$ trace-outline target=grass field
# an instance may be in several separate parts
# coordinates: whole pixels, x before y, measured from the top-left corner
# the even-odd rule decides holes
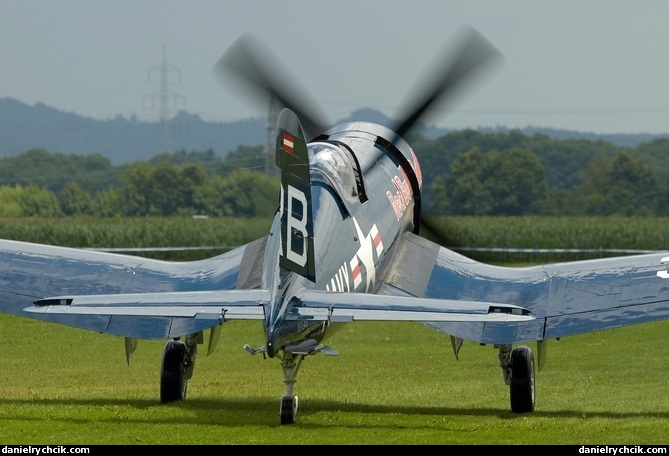
[[[279,361],[250,355],[242,349],[242,344],[262,345],[262,331],[259,322],[233,322],[225,324],[217,350],[207,358],[202,347],[185,401],[169,405],[159,404],[159,372],[163,341],[141,341],[128,367],[122,338],[0,314],[0,335],[4,343],[0,358],[0,444],[466,444],[669,444],[669,321],[570,337],[550,342],[547,365],[537,375],[537,411],[531,414],[515,415],[509,411],[509,395],[497,363],[497,351],[491,347],[466,342],[456,361],[448,337],[418,323],[353,323],[342,328],[329,342],[341,354],[332,358],[321,354],[307,359],[301,369],[296,388],[300,405],[295,425],[279,425],[279,397],[284,393]]]
[[[353,323],[341,329],[328,343],[341,354],[333,358],[320,354],[304,361],[295,390],[301,400],[295,425],[279,425],[279,402],[284,389],[279,361],[250,355],[241,348],[245,342],[257,347],[264,343],[260,322],[231,322],[224,325],[218,349],[208,358],[202,346],[186,401],[169,405],[159,404],[160,363],[164,341],[141,341],[128,367],[122,338],[0,314],[0,367],[0,444],[181,444],[556,444],[669,445],[669,320],[549,341],[547,364],[537,375],[537,412],[517,416],[510,412],[509,397],[494,348],[466,342],[456,361],[447,336],[417,323]],[[237,244],[258,236],[253,232],[242,232],[234,221],[177,219],[165,220],[3,220],[1,237],[67,245],[127,247]],[[597,220],[593,228],[582,220],[488,220],[449,219],[449,230],[457,234],[453,244],[522,247],[586,247],[665,248],[667,220]],[[502,240],[492,245],[484,236],[476,244],[467,243],[472,233]],[[541,243],[540,239],[566,239],[557,245]],[[261,222],[242,224],[265,233]]]

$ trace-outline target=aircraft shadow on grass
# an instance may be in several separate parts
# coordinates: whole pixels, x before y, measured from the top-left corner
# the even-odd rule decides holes
[[[278,414],[275,402],[268,398],[226,399],[215,398],[194,398],[185,402],[174,402],[170,407],[188,412],[188,423],[193,424],[233,427],[252,425],[275,425]],[[381,415],[419,415],[429,417],[462,417],[466,416],[496,418],[508,420],[527,418],[502,408],[461,408],[344,403],[335,401],[313,399],[308,407],[300,408],[300,414],[305,416],[327,412],[363,414],[377,417]],[[43,417],[33,415],[22,416],[17,407],[30,406],[62,406],[74,411],[69,414],[62,414],[51,421],[67,421],[77,423],[108,421],[118,422],[118,416],[101,417],[98,412],[95,420],[85,420],[75,408],[98,407],[128,407],[140,410],[146,410],[160,406],[154,401],[145,399],[127,400],[115,398],[81,399],[57,399],[0,399],[0,407],[10,406],[15,411],[12,417],[6,417],[1,420],[28,421],[43,421]],[[669,419],[669,412],[632,412],[586,411],[575,410],[537,411],[531,415],[537,418],[598,418],[615,420],[644,419]],[[174,421],[174,413],[166,413],[164,417],[140,418],[125,418],[123,422],[157,424],[162,421],[170,423]],[[308,427],[322,427],[327,428],[340,425],[329,422],[309,422]],[[374,419],[374,424],[361,424],[357,425],[341,424],[342,427],[378,427],[378,420]],[[411,428],[410,424],[398,418],[398,424],[405,428]],[[380,427],[394,427],[387,423]],[[424,428],[423,424],[416,427]]]

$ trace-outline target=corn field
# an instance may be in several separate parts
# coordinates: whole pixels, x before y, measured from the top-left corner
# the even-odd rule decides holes
[[[175,217],[97,218],[88,217],[32,218],[0,219],[0,238],[72,247],[89,248],[112,250],[153,258],[180,261],[199,259],[221,253],[267,234],[271,223],[271,218],[244,219],[240,218],[199,218],[173,216]]]
[[[564,261],[617,255],[621,253],[606,251],[612,249],[639,251],[669,249],[669,218],[605,217],[438,217],[427,219],[420,234],[478,260],[499,263],[528,263]],[[74,247],[117,250],[148,257],[177,261],[198,259],[218,254],[267,234],[271,223],[271,218],[229,218],[223,217],[199,218],[174,216],[170,217],[101,218],[81,217],[35,218],[29,217],[0,219],[0,238]],[[548,252],[534,251],[539,249],[557,250]],[[560,251],[570,248],[577,251]]]

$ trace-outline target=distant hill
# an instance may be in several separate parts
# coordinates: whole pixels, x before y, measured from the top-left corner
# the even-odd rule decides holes
[[[537,133],[545,135],[553,139],[581,139],[594,141],[601,140],[608,142],[621,147],[634,147],[642,143],[649,142],[661,138],[669,138],[669,133],[665,134],[601,134],[549,128],[542,128],[529,126],[521,129],[517,129],[527,136],[532,136]],[[390,127],[392,123],[388,117],[377,111],[372,109],[360,109],[351,114],[348,118],[343,119],[340,121],[350,121],[361,120],[379,123]],[[414,130],[419,134],[428,139],[435,139],[455,130],[451,129],[440,128],[419,123]],[[487,127],[477,128],[476,130],[484,133],[497,132],[507,132],[513,129],[503,126]]]
[[[20,154],[30,149],[41,148],[51,152],[88,155],[95,152],[108,157],[114,166],[135,161],[146,161],[166,148],[170,150],[203,151],[211,149],[218,156],[224,157],[240,145],[251,146],[264,145],[267,140],[266,118],[253,118],[232,122],[206,122],[196,115],[181,111],[167,124],[167,134],[163,136],[163,126],[157,122],[146,122],[120,116],[110,120],[98,120],[58,110],[39,103],[31,106],[11,98],[1,98],[0,103],[0,158]],[[572,138],[607,141],[619,146],[630,147],[662,137],[666,139],[669,135],[631,134],[617,134],[601,135],[563,130],[528,127],[520,131],[529,136],[539,132],[556,139]],[[391,121],[385,115],[372,109],[360,109],[341,121],[369,121],[391,126]],[[451,130],[421,125],[415,131],[430,140],[446,134]],[[495,127],[479,131],[509,131],[507,127]]]
[[[99,120],[64,112],[39,103],[31,106],[13,99],[3,98],[0,102],[0,157],[13,156],[34,148],[43,148],[50,152],[73,154],[84,154],[99,153],[109,158],[113,166],[138,160],[145,161],[165,149],[161,123],[144,122],[133,118],[128,119],[118,116],[112,120]],[[223,156],[240,145],[260,145],[266,143],[265,120],[257,118],[228,123],[203,121],[200,117],[181,111],[167,124],[168,150],[202,151],[212,149],[216,155]]]

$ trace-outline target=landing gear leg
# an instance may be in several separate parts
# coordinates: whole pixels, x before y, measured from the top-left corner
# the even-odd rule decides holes
[[[203,333],[199,333],[195,334],[187,335],[185,343],[186,347],[186,351],[184,363],[184,375],[186,380],[190,380],[192,378],[194,370],[196,356],[198,351],[197,345],[203,343]]]
[[[508,344],[503,344],[495,347],[500,351],[498,355],[500,366],[502,370],[504,381],[506,385],[510,385],[511,372],[510,363],[510,357],[512,345]]]
[[[294,385],[296,381],[296,377],[305,355],[295,355],[289,352],[284,354],[281,364],[282,365],[285,388],[285,393],[281,400],[280,413],[281,424],[294,424],[298,406],[298,397],[294,395]]]

